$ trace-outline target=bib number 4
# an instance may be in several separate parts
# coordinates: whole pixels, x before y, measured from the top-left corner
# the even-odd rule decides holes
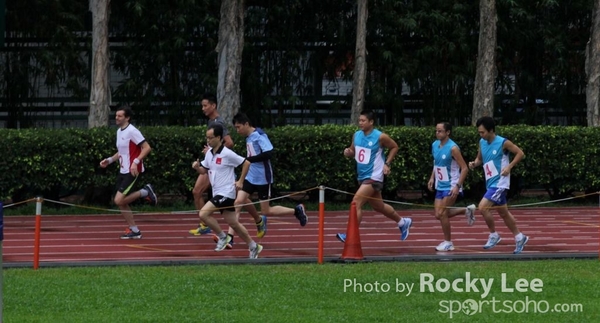
[[[490,178],[497,176],[499,173],[492,160],[483,165],[484,172],[486,180],[487,180]]]

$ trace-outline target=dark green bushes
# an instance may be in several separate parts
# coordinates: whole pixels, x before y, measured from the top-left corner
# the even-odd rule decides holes
[[[71,129],[56,130],[36,129],[18,130],[0,129],[0,151],[4,154],[0,166],[0,199],[17,201],[40,195],[50,199],[75,193],[85,193],[88,202],[108,203],[117,171],[115,163],[106,169],[99,168],[99,160],[116,152],[114,128],[98,128],[93,130]],[[575,191],[592,191],[600,188],[600,166],[597,161],[599,157],[600,129],[588,127],[502,126],[497,129],[498,134],[510,139],[524,150],[526,157],[513,171],[514,184],[512,189],[539,188],[546,189],[552,198],[564,197]],[[356,127],[348,126],[325,125],[321,126],[289,126],[267,129],[276,151],[274,160],[276,191],[300,191],[320,185],[351,192],[356,189],[355,161],[343,157],[342,152],[350,143]],[[174,194],[189,199],[197,175],[191,168],[192,160],[201,157],[205,127],[142,127],[142,131],[153,149],[146,161],[144,181],[153,183],[159,194]],[[434,128],[400,127],[380,127],[398,142],[400,150],[392,165],[392,174],[386,179],[385,196],[393,198],[397,190],[421,190],[429,177],[432,166],[430,146],[434,139]],[[467,162],[476,158],[479,137],[475,127],[456,127],[452,137],[460,146]],[[481,169],[470,172],[466,185],[467,192],[479,198],[484,183]],[[235,151],[242,155],[246,155],[244,139],[234,133]]]

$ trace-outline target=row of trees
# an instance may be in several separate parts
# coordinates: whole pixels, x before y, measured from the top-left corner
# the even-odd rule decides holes
[[[388,124],[403,124],[406,110],[418,102],[419,113],[412,122],[425,125],[443,119],[466,125],[479,115],[502,112],[503,123],[548,123],[541,117],[542,101],[566,116],[569,124],[597,124],[598,68],[599,43],[591,32],[597,24],[597,1],[585,0],[560,1],[556,0],[522,1],[506,0],[456,1],[371,0],[297,0],[283,1],[261,0],[176,0],[167,2],[156,0],[56,0],[52,1],[8,0],[6,16],[6,44],[0,54],[0,92],[2,111],[8,112],[8,126],[26,125],[27,116],[43,101],[89,101],[90,117],[105,123],[105,114],[94,114],[108,104],[133,104],[145,124],[195,124],[200,117],[199,99],[204,92],[218,92],[222,114],[229,118],[238,108],[255,115],[262,115],[264,125],[280,124],[266,112],[275,108],[283,118],[287,108],[299,106],[308,110],[316,110],[318,101],[327,96],[322,90],[323,79],[334,81],[354,79],[354,92],[335,99],[329,109],[361,109],[361,102],[384,112]]]

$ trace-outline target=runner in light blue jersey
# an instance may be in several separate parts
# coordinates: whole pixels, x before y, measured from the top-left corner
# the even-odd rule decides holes
[[[412,219],[408,218],[401,218],[392,206],[383,202],[381,191],[383,188],[384,175],[388,175],[391,170],[391,163],[398,151],[398,144],[386,134],[374,128],[374,112],[365,110],[361,112],[358,122],[361,129],[354,134],[352,142],[350,146],[344,150],[344,156],[348,158],[354,157],[357,163],[358,182],[360,186],[353,199],[356,206],[358,224],[360,224],[362,217],[362,206],[367,203],[377,212],[381,213],[394,221],[397,225],[401,233],[400,239],[404,240],[408,237],[410,228],[412,224]],[[346,234],[339,232],[336,236],[340,241],[345,242]],[[385,148],[389,149],[387,159],[384,153]]]
[[[507,192],[510,187],[510,173],[513,167],[524,158],[524,154],[522,150],[510,141],[500,136],[495,134],[495,122],[493,118],[489,117],[481,117],[476,123],[480,137],[478,154],[475,160],[469,163],[469,168],[472,169],[479,166],[483,166],[487,191],[479,204],[479,208],[489,229],[490,233],[488,241],[483,248],[488,249],[493,248],[502,240],[495,229],[495,223],[491,211],[492,206],[496,209],[506,225],[515,236],[516,247],[513,253],[517,254],[522,252],[525,245],[528,241],[529,237],[521,233],[517,227],[516,221],[508,209],[506,196]],[[509,153],[513,153],[514,157],[510,162]]]
[[[293,208],[286,207],[278,205],[271,206],[270,201],[272,193],[273,177],[273,171],[271,161],[273,156],[274,148],[267,135],[262,129],[252,126],[249,117],[243,113],[238,113],[233,118],[233,125],[238,133],[246,138],[247,160],[251,162],[250,168],[248,174],[245,179],[242,189],[238,191],[235,202],[236,208],[236,214],[238,218],[242,208],[241,204],[251,214],[255,221],[257,229],[257,237],[261,238],[267,233],[267,221],[269,216],[281,217],[290,216],[295,216],[301,226],[305,226],[308,220],[303,203],[298,204]],[[263,215],[259,215],[249,196],[255,193],[257,193]],[[232,234],[231,229],[228,233]]]
[[[434,161],[433,169],[428,183],[428,187],[430,191],[436,190],[436,194],[434,204],[436,217],[440,222],[445,240],[436,247],[436,251],[451,251],[455,249],[451,239],[451,231],[450,218],[460,214],[466,214],[468,225],[472,225],[475,219],[474,216],[475,205],[470,205],[465,208],[451,208],[462,193],[462,187],[468,173],[468,168],[463,158],[459,147],[450,137],[452,130],[452,125],[447,122],[441,122],[436,125],[436,136],[437,140],[432,144],[432,153]]]

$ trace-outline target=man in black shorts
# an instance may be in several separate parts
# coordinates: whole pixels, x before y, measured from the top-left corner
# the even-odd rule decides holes
[[[140,198],[144,198],[149,201],[152,205],[156,205],[157,198],[150,184],[146,184],[141,190],[134,192],[131,191],[139,176],[145,170],[143,162],[144,158],[151,152],[151,147],[137,128],[129,123],[133,113],[130,107],[121,107],[116,113],[115,118],[116,124],[119,128],[117,131],[117,153],[107,158],[103,159],[100,163],[100,167],[105,168],[115,161],[119,161],[120,167],[120,173],[117,178],[117,192],[114,198],[114,202],[119,208],[128,225],[125,233],[119,238],[124,239],[141,239],[142,235],[134,220],[129,204]]]
[[[289,216],[294,215],[302,226],[307,225],[308,219],[303,204],[299,204],[292,208],[280,206],[270,206],[269,200],[271,196],[271,190],[273,183],[273,172],[270,160],[272,157],[274,149],[267,135],[262,129],[253,127],[250,122],[248,116],[243,113],[239,113],[234,116],[233,121],[234,126],[239,134],[246,137],[247,159],[251,164],[248,173],[241,189],[238,193],[235,203],[236,205],[243,205],[246,209],[253,217],[256,223],[257,229],[257,237],[261,238],[265,235],[267,228],[267,216]],[[262,215],[259,216],[254,205],[250,201],[249,196],[255,192],[258,193]],[[236,207],[236,213],[238,217],[242,207]],[[231,228],[228,233],[232,234]]]

